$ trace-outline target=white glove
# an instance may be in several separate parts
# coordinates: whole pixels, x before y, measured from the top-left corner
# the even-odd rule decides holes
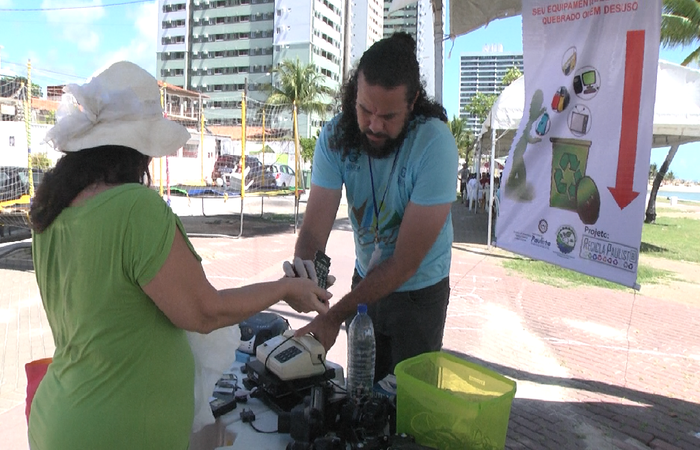
[[[293,277],[309,278],[318,284],[318,280],[314,264],[312,260],[303,260],[299,257],[295,257],[292,264],[286,260],[283,264],[283,270],[286,277]],[[327,288],[331,287],[336,282],[336,277],[329,274],[327,277]]]
[[[318,284],[318,280],[313,261],[311,260],[303,260],[299,257],[295,257],[293,260],[293,264],[286,260],[283,264],[283,270],[286,277],[292,277],[309,278]]]

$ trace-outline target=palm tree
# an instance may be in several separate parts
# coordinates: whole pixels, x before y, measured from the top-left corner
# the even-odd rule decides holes
[[[649,175],[648,179],[650,182],[655,178],[657,173],[658,173],[658,167],[656,163],[652,163],[651,165],[650,163]]]
[[[661,44],[665,47],[671,48],[676,47],[697,46],[685,59],[681,65],[686,66],[692,62],[700,62],[700,0],[664,0],[663,4],[661,28]],[[655,202],[658,190],[678,149],[678,144],[670,148],[665,160],[656,174],[650,194],[645,216],[645,223],[654,223],[656,218]]]
[[[470,156],[470,148],[473,144],[474,138],[473,134],[467,130],[465,120],[457,116],[453,116],[452,120],[448,121],[448,125],[457,145],[459,157],[468,161]]]
[[[671,48],[698,45],[685,59],[680,65],[685,66],[692,62],[700,62],[700,28],[700,0],[664,0],[661,27],[661,42],[663,46]]]
[[[292,109],[296,109],[294,116],[295,120],[298,112],[318,115],[323,118],[333,109],[332,100],[335,91],[325,84],[326,77],[318,70],[314,64],[303,64],[297,59],[296,61],[286,60],[282,61],[272,72],[277,74],[279,82],[277,86],[271,86],[271,93],[266,102],[273,104],[284,104],[291,105]],[[295,136],[295,186],[299,186],[301,173],[301,162],[300,145]],[[298,137],[298,128],[295,123],[296,135]]]
[[[299,112],[314,114],[325,117],[330,110],[332,98],[336,92],[324,83],[326,78],[317,68],[314,64],[303,64],[298,59],[295,61],[285,60],[271,72],[278,74],[279,85],[271,87],[271,93],[267,101],[269,103],[295,105]]]

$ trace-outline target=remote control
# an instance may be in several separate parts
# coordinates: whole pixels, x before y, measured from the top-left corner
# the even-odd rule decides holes
[[[331,262],[331,259],[326,254],[319,250],[315,253],[314,264],[319,286],[325,289],[327,288],[327,279]]]

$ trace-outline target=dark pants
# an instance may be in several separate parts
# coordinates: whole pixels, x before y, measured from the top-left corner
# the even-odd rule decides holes
[[[403,292],[395,292],[368,306],[368,313],[372,319],[376,337],[375,382],[394,372],[396,364],[406,359],[426,352],[439,351],[442,347],[442,342],[450,291],[448,276],[434,285],[418,290]],[[356,270],[352,280],[352,289],[362,280]],[[346,323],[349,327],[351,317]]]

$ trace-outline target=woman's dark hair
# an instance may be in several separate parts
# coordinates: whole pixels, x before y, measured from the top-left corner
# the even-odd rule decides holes
[[[420,77],[419,65],[416,56],[416,44],[414,40],[408,33],[398,32],[373,44],[362,56],[357,67],[341,90],[342,113],[336,126],[336,132],[332,134],[330,143],[332,149],[338,150],[342,149],[344,157],[354,149],[361,148],[362,136],[358,125],[355,107],[357,95],[358,74],[362,73],[368,84],[389,89],[401,86],[406,86],[406,101],[410,104],[418,93],[410,119],[420,116],[427,118],[438,118],[444,122],[448,121],[446,111],[442,105],[428,97]]]
[[[54,168],[45,174],[33,200],[30,212],[30,218],[32,229],[39,233],[43,232],[76,197],[83,190],[94,183],[101,182],[108,184],[139,183],[151,185],[151,177],[148,168],[151,157],[142,154],[135,150],[128,147],[111,145],[86,149],[76,152],[67,153],[59,160]]]

